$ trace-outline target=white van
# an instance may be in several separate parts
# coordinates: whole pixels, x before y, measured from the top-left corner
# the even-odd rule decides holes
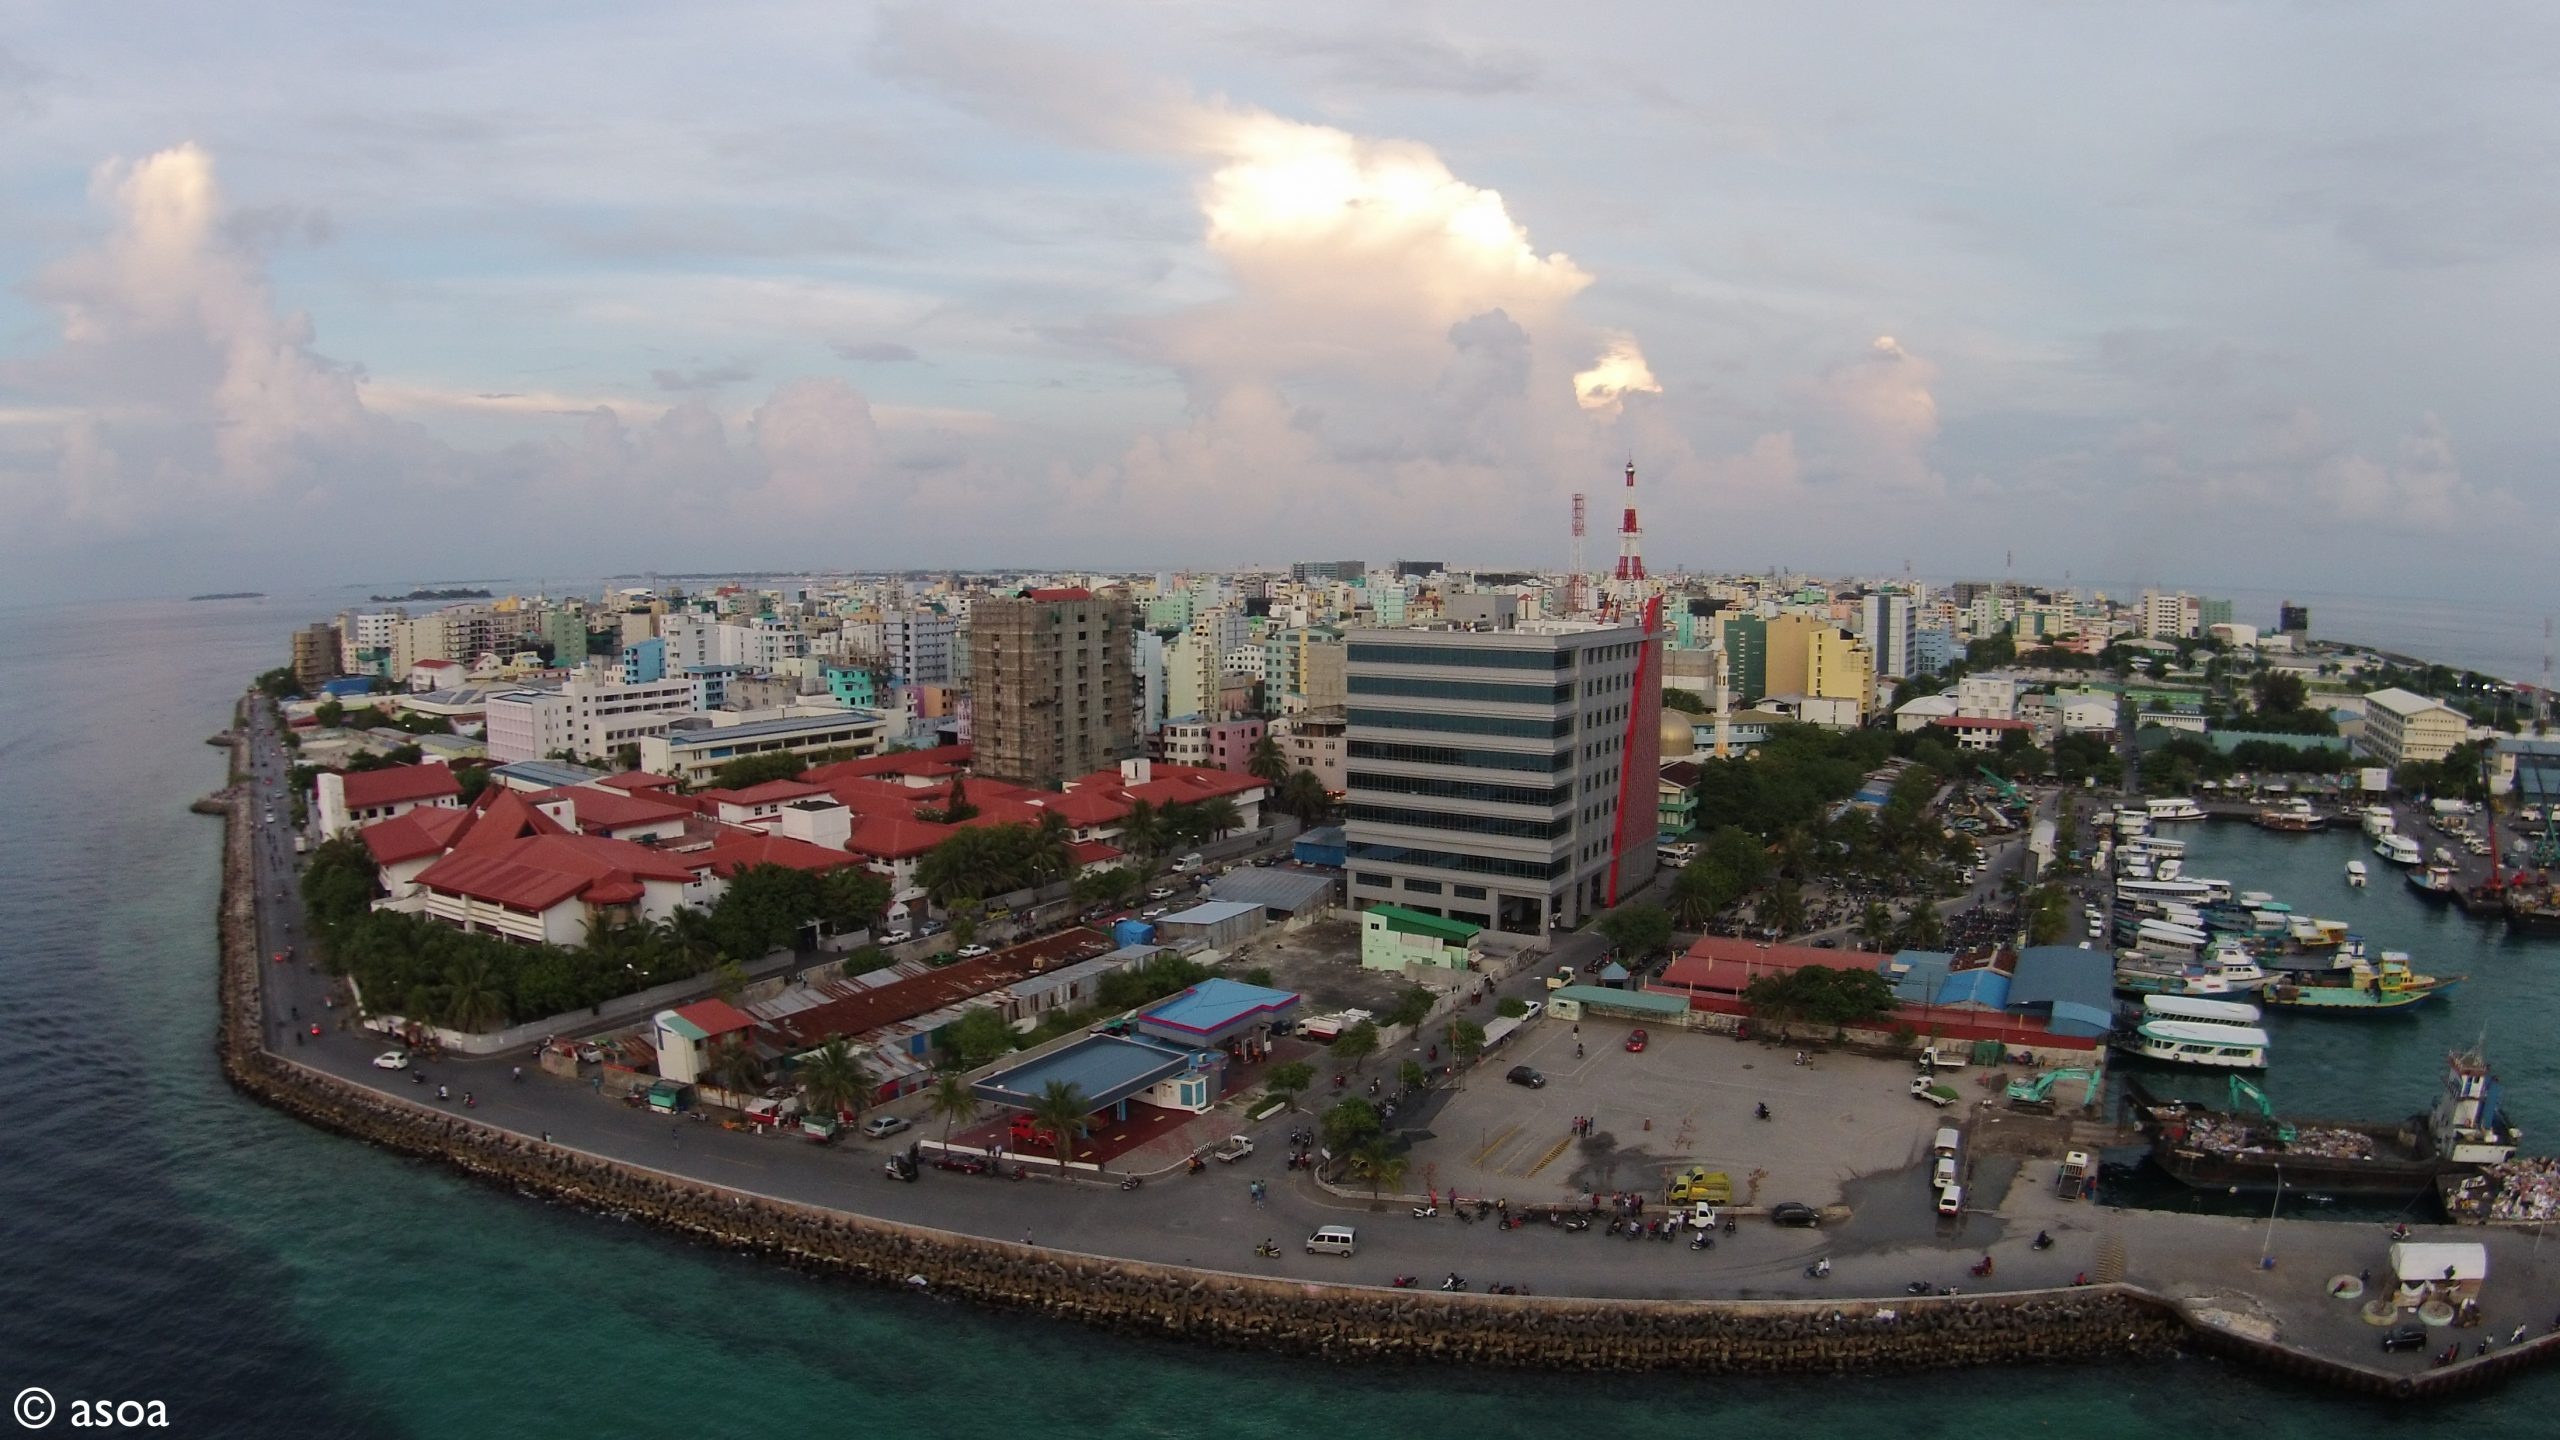
[[[1950,1158],[1957,1154],[1960,1142],[1960,1134],[1956,1128],[1949,1126],[1941,1126],[1936,1131],[1932,1144],[1933,1154]]]
[[[1348,1257],[1357,1253],[1356,1230],[1348,1226],[1323,1226],[1314,1231],[1305,1242],[1305,1251],[1310,1254],[1330,1254]]]
[[[1174,873],[1189,873],[1199,870],[1205,863],[1202,855],[1196,851],[1185,855],[1176,860],[1171,867]]]
[[[1937,1203],[1937,1211],[1942,1216],[1959,1216],[1963,1211],[1963,1191],[1961,1185],[1949,1184],[1941,1189]]]
[[[1933,1184],[1941,1190],[1957,1182],[1957,1159],[1951,1155],[1942,1154],[1937,1157],[1933,1169]]]

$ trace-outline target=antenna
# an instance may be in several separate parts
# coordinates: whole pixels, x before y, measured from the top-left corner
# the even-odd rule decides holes
[[[1567,607],[1569,613],[1577,613],[1583,608],[1581,593],[1586,584],[1585,539],[1587,528],[1586,495],[1576,491],[1572,497],[1571,524],[1571,573],[1568,586]]]
[[[1641,594],[1646,574],[1641,553],[1641,530],[1638,520],[1635,496],[1636,466],[1630,457],[1624,469],[1625,502],[1620,535],[1620,549],[1615,579],[1624,599],[1632,601]]]
[[[2553,664],[2552,655],[2553,621],[2547,615],[2542,626],[2545,640],[2542,668],[2542,683],[2536,699],[2536,731],[2539,735],[2547,729],[2549,698],[2551,693]]]

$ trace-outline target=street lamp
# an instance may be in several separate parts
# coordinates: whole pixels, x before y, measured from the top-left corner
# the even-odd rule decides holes
[[[2262,1271],[2273,1269],[2274,1263],[2271,1253],[2273,1234],[2281,1202],[2282,1186],[2281,1164],[2275,1169],[2276,1179],[2275,1198],[2271,1206],[2267,1229],[2263,1243],[2259,1267]]]

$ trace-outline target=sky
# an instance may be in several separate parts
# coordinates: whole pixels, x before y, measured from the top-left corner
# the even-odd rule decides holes
[[[1631,459],[1651,566],[2175,586],[2319,586],[2553,608],[2548,522],[2560,485],[2548,337],[2560,332],[2560,10],[2523,4],[1521,4],[805,3],[351,6],[243,0],[224,6],[18,3],[0,35],[0,593],[17,597],[718,568],[1228,567],[1340,556],[1562,567],[1573,494],[1591,497],[1590,563],[1605,566]]]

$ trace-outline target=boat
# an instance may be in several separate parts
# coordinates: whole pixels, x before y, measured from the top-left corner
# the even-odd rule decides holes
[[[2144,998],[2143,1013],[2147,1019],[2229,1025],[2254,1026],[2261,1020],[2261,1012],[2257,1006],[2242,1002],[2205,998],[2156,995]]]
[[[2289,954],[2316,954],[2335,951],[2351,937],[2346,922],[2295,915],[2288,920],[2283,947]]]
[[[2432,1110],[2392,1125],[2327,1120],[2281,1121],[2262,1090],[2235,1075],[2229,1110],[2217,1112],[2191,1102],[2160,1102],[2132,1084],[2137,1119],[2152,1137],[2151,1159],[2175,1180],[2198,1189],[2268,1192],[2280,1186],[2334,1196],[2406,1199],[2479,1178],[2484,1170],[2511,1160],[2519,1139],[2500,1113],[2501,1089],[2479,1054],[2452,1054]]]
[[[2345,876],[2347,884],[2353,888],[2363,888],[2368,884],[2369,872],[2366,862],[2359,858],[2345,862]]]
[[[2459,975],[2440,977],[2415,973],[2405,952],[2385,951],[2371,964],[2358,959],[2353,964],[2326,972],[2299,972],[2272,980],[2262,991],[2262,1000],[2271,1007],[2326,1013],[2381,1013],[2404,1009],[2449,993],[2466,977]]]
[[[2316,812],[2309,801],[2297,798],[2283,801],[2259,810],[2252,816],[2252,823],[2263,829],[2289,833],[2305,833],[2319,831],[2325,827],[2326,819]]]
[[[2501,904],[2511,931],[2529,935],[2560,935],[2560,885],[2555,885],[2547,875],[2528,874],[2510,878],[2501,897]]]
[[[2232,1069],[2265,1069],[2269,1039],[2263,1030],[2248,1026],[2183,1020],[2145,1019],[2136,1026],[2131,1036],[2114,1041],[2117,1048],[2131,1055],[2162,1063]]]
[[[2396,830],[2396,821],[2388,807],[2376,806],[2367,809],[2364,813],[2361,826],[2364,835],[2369,839],[2378,840],[2384,835],[2392,833]]]
[[[2405,866],[2414,866],[2422,863],[2424,857],[2420,846],[2414,839],[2394,832],[2377,838],[2374,848],[2375,853],[2389,863]]]
[[[2407,882],[2424,900],[2434,904],[2445,904],[2458,895],[2458,887],[2453,869],[2449,863],[2440,860],[2421,869],[2410,870],[2405,875]]]
[[[2269,976],[2242,947],[2220,944],[2200,962],[2182,964],[2138,954],[2123,959],[2114,970],[2114,988],[2123,993],[2156,997],[2208,997],[2246,994],[2268,983]]]
[[[2168,799],[2155,799],[2147,801],[2147,819],[2152,822],[2201,821],[2208,817],[2190,798],[2179,797]]]

